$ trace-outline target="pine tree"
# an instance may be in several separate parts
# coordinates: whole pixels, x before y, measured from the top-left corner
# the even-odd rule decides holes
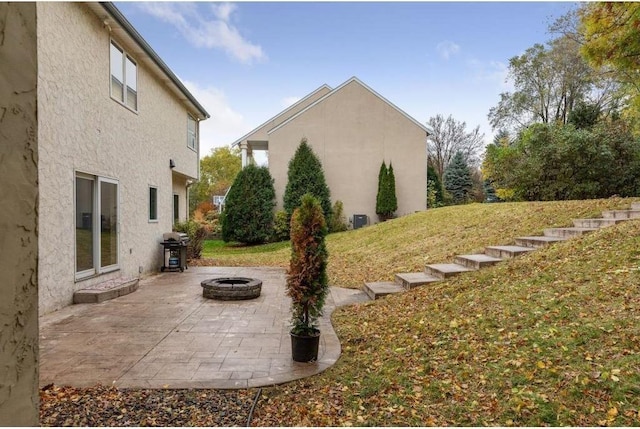
[[[233,184],[230,189],[225,202],[225,208],[222,218],[222,237],[225,242],[234,241],[250,244],[265,243],[272,235],[274,217],[273,210],[275,206],[275,192],[271,175],[266,167],[258,167],[254,165],[248,165],[238,173]]]
[[[284,195],[284,208],[290,221],[295,208],[300,206],[302,196],[309,193],[316,197],[319,201],[323,211],[323,214],[327,222],[331,222],[332,210],[330,198],[330,191],[327,185],[321,163],[319,159],[312,150],[305,137],[303,138],[288,166],[288,180]]]
[[[462,153],[461,152],[457,152],[449,165],[446,169],[444,175],[444,184],[445,188],[452,196],[454,204],[463,204],[469,201],[473,183],[470,171]]]

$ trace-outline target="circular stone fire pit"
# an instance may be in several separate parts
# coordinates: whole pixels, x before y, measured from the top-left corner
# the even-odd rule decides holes
[[[261,292],[262,281],[254,278],[234,277],[219,278],[210,279],[200,282],[203,289],[203,298],[222,300],[245,300],[259,297]]]

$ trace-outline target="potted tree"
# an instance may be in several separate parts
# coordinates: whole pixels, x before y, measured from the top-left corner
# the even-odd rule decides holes
[[[292,314],[292,327],[291,331],[292,355],[293,360],[299,362],[309,362],[317,360],[320,334],[317,324],[318,317],[322,316],[322,311],[328,290],[328,281],[326,271],[328,254],[325,243],[327,228],[322,208],[318,200],[312,195],[308,193],[301,198],[301,205],[294,210],[291,221],[291,230],[290,234],[292,253],[286,282],[287,294],[292,300],[291,308]]]

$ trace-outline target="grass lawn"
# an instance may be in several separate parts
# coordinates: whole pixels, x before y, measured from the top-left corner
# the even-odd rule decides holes
[[[263,390],[252,424],[264,426],[411,426],[415,425],[460,426],[494,425],[501,426],[640,426],[640,220],[634,220],[540,250],[496,266],[372,302],[338,309],[332,317],[343,348],[339,363],[318,376]],[[570,218],[596,216],[604,207],[628,207],[630,200],[615,199],[579,202],[476,205],[438,209],[357,231],[330,236],[332,279],[355,286],[364,278],[375,280],[389,277],[393,272],[420,269],[425,262],[442,262],[457,253],[479,250],[486,244],[506,244],[516,235],[540,233],[544,227],[569,225]],[[247,260],[266,258],[286,257],[287,249],[241,256]]]
[[[586,217],[597,217],[604,209],[628,208],[632,199],[609,198],[600,200],[520,203],[476,204],[440,208],[418,213],[357,230],[328,235],[327,242],[329,255],[328,274],[331,285],[360,289],[364,281],[377,281],[392,280],[395,273],[424,271],[424,264],[450,262],[456,254],[482,252],[485,246],[511,244],[516,236],[541,234],[544,228],[570,226],[573,218]],[[288,267],[290,252],[288,242],[256,246],[225,245],[220,241],[208,241],[205,245],[202,259],[197,265],[238,266],[273,266]]]

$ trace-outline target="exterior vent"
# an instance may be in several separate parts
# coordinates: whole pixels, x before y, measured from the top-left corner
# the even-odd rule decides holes
[[[353,229],[358,229],[360,228],[368,225],[368,216],[363,214],[354,214],[353,217]]]

